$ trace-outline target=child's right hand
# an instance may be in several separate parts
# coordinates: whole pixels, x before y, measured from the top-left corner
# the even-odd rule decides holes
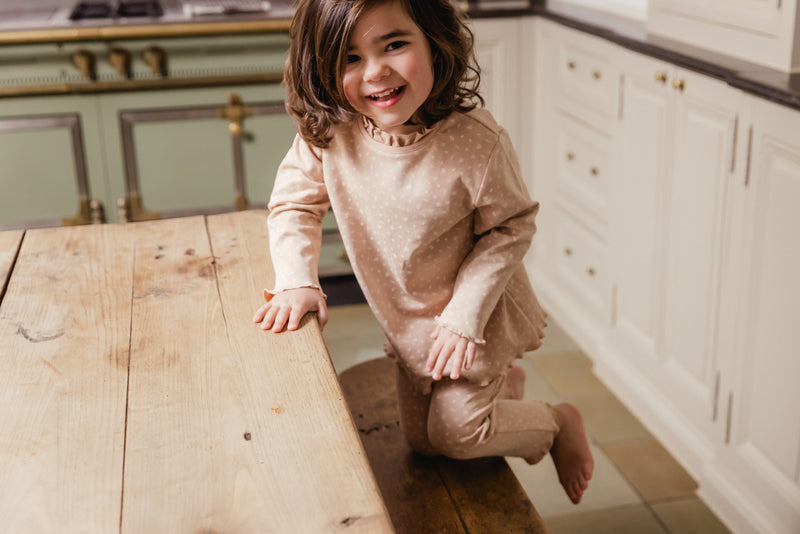
[[[310,311],[317,311],[320,329],[323,329],[328,319],[326,301],[321,290],[314,288],[297,288],[283,291],[275,295],[257,310],[253,319],[253,323],[261,323],[261,328],[276,333],[286,330],[296,330],[303,316]]]

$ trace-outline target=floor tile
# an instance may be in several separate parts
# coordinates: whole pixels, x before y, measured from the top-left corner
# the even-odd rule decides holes
[[[534,351],[532,360],[537,368],[559,394],[565,397],[590,393],[608,391],[592,372],[592,363],[583,353],[576,351],[559,352],[551,352],[538,354]]]
[[[545,524],[551,534],[668,534],[648,509],[643,504],[623,507],[610,508],[582,513],[561,516],[545,519]]]
[[[383,346],[386,338],[367,304],[355,304],[357,305],[336,306],[328,308],[329,320],[323,332],[323,337],[327,346],[337,373],[357,363],[384,356]]]
[[[535,351],[535,354],[546,354],[555,353],[574,352],[579,350],[576,344],[553,319],[547,318],[547,326],[544,330],[545,336],[542,341],[542,346]]]
[[[598,443],[605,444],[623,440],[640,439],[652,436],[634,415],[629,412],[615,396],[606,390],[578,396],[567,397],[567,399],[581,411],[588,434]]]
[[[652,438],[641,439],[607,444],[602,447],[608,456],[618,467],[622,473],[639,492],[644,500],[650,502],[679,497],[691,497],[697,489],[696,483],[689,475],[663,447],[658,441]]]
[[[531,466],[519,458],[506,458],[509,464],[537,510],[544,518],[626,505],[641,503],[641,499],[633,488],[599,447],[593,446],[591,448],[595,464],[593,476],[580,504],[574,505],[568,498],[560,485],[555,467],[549,454],[538,464]]]
[[[564,402],[563,398],[556,393],[550,384],[535,367],[530,357],[527,354],[524,358],[517,360],[516,364],[526,372],[524,395],[524,400],[539,400],[554,404]]]
[[[685,498],[655,503],[651,503],[651,508],[672,533],[679,534],[730,534],[730,532],[698,497]]]

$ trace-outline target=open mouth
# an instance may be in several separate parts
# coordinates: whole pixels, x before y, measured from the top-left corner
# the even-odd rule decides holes
[[[370,95],[369,96],[370,99],[376,102],[383,102],[388,101],[402,93],[404,86],[401,86]]]

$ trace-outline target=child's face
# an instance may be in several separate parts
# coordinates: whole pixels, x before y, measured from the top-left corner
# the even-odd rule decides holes
[[[362,13],[356,24],[349,45],[347,63],[343,77],[344,92],[348,102],[355,110],[371,119],[384,132],[394,134],[411,133],[419,127],[406,124],[429,96],[433,86],[434,78],[431,51],[427,38],[398,2],[384,2]]]

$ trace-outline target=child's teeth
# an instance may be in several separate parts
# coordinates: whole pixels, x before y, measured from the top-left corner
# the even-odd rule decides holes
[[[395,89],[390,89],[383,92],[372,95],[372,99],[376,99],[388,96],[395,92],[397,90]]]

